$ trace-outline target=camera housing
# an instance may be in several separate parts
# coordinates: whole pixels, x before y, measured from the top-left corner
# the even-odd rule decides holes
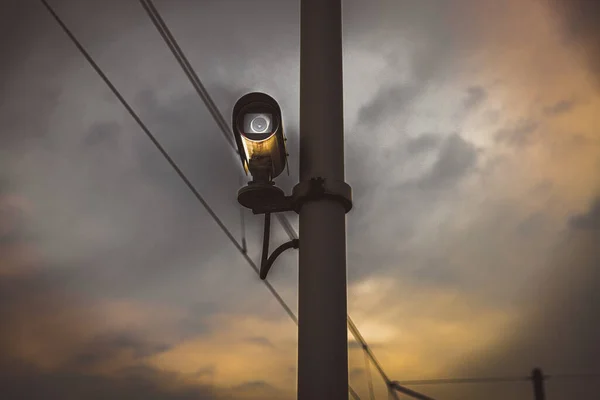
[[[277,102],[270,96],[264,93],[254,92],[242,96],[235,104],[232,115],[232,126],[240,158],[246,173],[250,172],[254,180],[266,183],[281,174],[287,165],[287,154],[282,119],[281,110]]]

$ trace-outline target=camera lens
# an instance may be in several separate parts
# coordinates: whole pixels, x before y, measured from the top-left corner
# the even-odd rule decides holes
[[[251,122],[251,128],[254,133],[262,133],[266,132],[269,126],[269,123],[267,119],[263,116],[256,116]]]

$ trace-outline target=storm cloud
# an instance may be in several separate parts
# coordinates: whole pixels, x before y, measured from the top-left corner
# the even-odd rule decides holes
[[[599,67],[593,1],[446,1],[344,2],[344,67],[347,181],[353,186],[354,208],[348,215],[348,278],[350,314],[392,379],[525,375],[536,365],[549,374],[599,371],[597,336],[599,223],[597,108],[600,98],[586,77]],[[38,2],[9,1],[0,17],[3,49],[0,114],[0,388],[15,398],[274,399],[295,398],[296,329],[241,255]],[[243,221],[234,194],[246,180],[235,154],[137,2],[64,0],[51,2],[238,242],[247,241],[250,258],[260,258],[262,219],[246,211]],[[277,180],[288,193],[298,178],[299,3],[295,1],[232,1],[155,2],[226,120],[236,99],[250,90],[270,92],[282,105],[290,153],[290,175]],[[526,382],[489,387],[421,387],[436,398],[531,398],[531,385]],[[297,252],[283,253],[269,279],[294,310],[296,306]],[[548,380],[548,394],[557,400],[584,397],[598,387],[594,380],[570,381]],[[368,397],[364,361],[355,341],[350,343],[351,384]],[[279,223],[273,223],[272,245],[289,239]],[[246,20],[270,22],[249,29]],[[377,379],[378,397],[386,392]],[[297,215],[287,217],[297,228]]]

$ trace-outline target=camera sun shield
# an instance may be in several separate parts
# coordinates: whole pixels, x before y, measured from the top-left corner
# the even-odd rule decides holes
[[[269,174],[269,179],[275,178],[283,171],[287,164],[287,152],[285,146],[285,136],[283,131],[281,110],[277,102],[270,96],[264,93],[252,92],[241,97],[234,106],[232,116],[232,126],[240,158],[245,171],[253,174],[251,164],[255,166],[255,173],[258,164],[266,159],[271,166],[271,170]]]

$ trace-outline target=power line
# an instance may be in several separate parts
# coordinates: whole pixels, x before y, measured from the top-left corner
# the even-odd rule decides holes
[[[232,137],[232,133],[230,127],[214,102],[183,51],[174,37],[160,13],[151,0],[138,0],[150,18],[159,33],[179,64],[210,113],[226,140],[237,155],[237,149]],[[280,223],[288,235],[290,239],[298,239],[298,236],[288,219],[283,214],[277,214],[277,218]]]
[[[79,41],[63,22],[46,0],[40,0],[63,30],[97,73],[144,132],[190,190],[225,234],[258,275],[259,268],[246,253],[242,247],[196,188],[185,175],[180,168],[161,145],[145,124],[124,98]],[[293,321],[297,324],[297,317],[269,282],[263,281],[269,290]]]
[[[532,376],[524,376],[518,377],[493,377],[471,378],[451,378],[437,379],[415,380],[393,382],[403,385],[426,385],[449,384],[474,384],[481,383],[485,384],[492,383],[523,382],[532,380]],[[596,379],[600,378],[600,373],[585,373],[571,374],[565,373],[567,374],[562,374],[544,375],[544,379]]]
[[[402,386],[396,382],[392,382],[389,387],[393,389],[410,397],[412,397],[419,400],[434,400],[434,399],[430,397],[403,386]]]
[[[369,357],[380,374],[388,386],[390,385],[391,381],[385,372],[373,353],[368,345],[368,344],[354,323],[352,319],[348,315],[348,325],[351,332],[355,339],[360,343],[363,350]]]
[[[245,247],[239,244],[235,238],[205,200],[179,167],[157,140],[137,114],[128,103],[80,42],[68,28],[46,0],[40,0],[48,11],[86,59],[95,71],[101,78],[140,127],[190,190],[234,245],[257,274],[259,274],[259,268],[247,254]],[[267,280],[262,281],[295,324],[298,325],[298,320],[295,314],[271,284]],[[349,393],[357,400],[361,399],[349,384]]]
[[[349,392],[351,396],[352,396],[354,400],[360,400],[360,398],[358,394],[355,390],[350,387],[349,388]]]
[[[370,400],[375,400],[375,397],[373,383],[370,368],[370,360],[366,351],[363,351],[364,356],[365,360],[365,367],[367,378],[368,388],[369,390]]]
[[[416,385],[455,384],[478,383],[492,383],[515,382],[529,381],[532,378],[528,377],[493,377],[489,378],[456,378],[440,379],[418,380],[411,380],[394,382],[403,385]]]
[[[179,45],[158,10],[154,5],[152,0],[139,0],[142,6],[149,16],[154,25],[170,50],[184,71],[184,72],[209,110],[215,121],[232,148],[237,154],[237,150],[231,138],[232,133],[228,125],[207,91]],[[391,382],[365,341],[360,332],[348,315],[348,324],[352,334],[356,340],[360,341],[367,354],[372,361],[387,384]],[[298,235],[285,215],[277,214],[278,220],[288,235],[290,239],[298,239]]]
[[[246,231],[245,216],[245,212],[244,207],[240,206],[239,208],[240,212],[240,225],[242,236],[242,248],[244,252],[247,252],[247,248]],[[242,179],[240,175],[240,185],[242,185]]]
[[[140,3],[147,13],[163,39],[172,52],[197,93],[204,103],[229,145],[235,150],[235,145],[232,137],[232,133],[228,124],[220,112],[185,55],[156,8],[151,1],[140,0]],[[242,237],[242,248],[247,251],[245,232],[244,210],[240,205],[240,210]],[[243,178],[240,177],[240,183]]]
[[[590,379],[588,378],[595,379],[599,379],[600,377],[600,373],[566,373],[562,374],[553,374],[544,376],[545,379]]]
[[[165,42],[173,53],[176,59],[182,68],[198,94],[201,98],[229,144],[235,151],[235,146],[229,126],[213,101],[183,52],[156,8],[152,1],[140,0],[140,3],[147,13]]]

